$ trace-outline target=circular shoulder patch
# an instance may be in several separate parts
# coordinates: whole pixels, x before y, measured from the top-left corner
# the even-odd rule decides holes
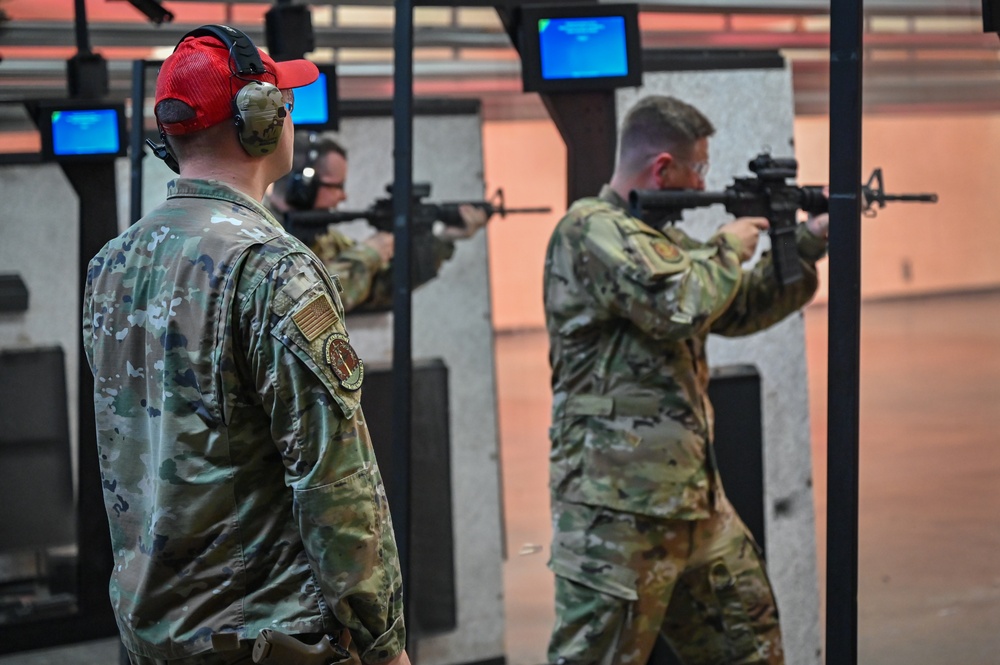
[[[327,336],[323,342],[324,360],[339,380],[341,384],[346,390],[355,391],[361,387],[364,374],[364,365],[350,344],[346,335],[334,332]]]
[[[661,259],[671,263],[680,261],[682,258],[680,251],[675,245],[665,240],[660,239],[656,239],[651,242],[652,248]]]

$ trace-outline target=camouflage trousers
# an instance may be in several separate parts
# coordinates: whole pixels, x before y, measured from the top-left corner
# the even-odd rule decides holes
[[[685,665],[782,665],[784,660],[778,615],[773,593],[757,545],[729,502],[722,496],[712,516],[703,520],[666,520],[598,507],[553,501],[554,538],[549,566],[556,575],[556,620],[548,650],[548,662],[569,665],[646,665],[658,634],[665,638]]]

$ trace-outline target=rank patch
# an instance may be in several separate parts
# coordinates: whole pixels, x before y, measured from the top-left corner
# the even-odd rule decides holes
[[[324,294],[319,294],[292,316],[294,322],[307,341],[311,342],[335,323],[338,318],[328,297]]]
[[[361,387],[364,374],[364,365],[350,344],[346,335],[334,332],[327,336],[323,343],[324,360],[340,381],[341,385],[347,390],[354,391]]]

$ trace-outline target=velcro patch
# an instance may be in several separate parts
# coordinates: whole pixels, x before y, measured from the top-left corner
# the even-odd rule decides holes
[[[657,233],[633,233],[628,236],[628,243],[634,251],[641,264],[648,270],[649,275],[654,276],[670,275],[684,271],[690,263],[689,257],[673,242]]]
[[[364,375],[364,365],[350,344],[347,336],[341,333],[334,332],[327,336],[323,343],[324,360],[339,380],[343,388],[350,391],[356,391],[361,387]]]
[[[303,307],[292,316],[294,322],[307,341],[311,342],[337,322],[338,318],[329,299],[325,293],[318,294]]]
[[[665,261],[673,263],[682,261],[682,256],[678,248],[671,243],[660,239],[656,239],[651,242],[651,246],[658,256]]]

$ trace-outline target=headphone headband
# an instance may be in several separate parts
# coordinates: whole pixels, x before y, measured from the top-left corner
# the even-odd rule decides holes
[[[189,37],[214,36],[228,48],[235,63],[236,69],[234,73],[238,75],[261,75],[267,72],[262,62],[257,48],[246,34],[232,27],[223,25],[204,25],[187,33],[179,40],[178,44]]]

